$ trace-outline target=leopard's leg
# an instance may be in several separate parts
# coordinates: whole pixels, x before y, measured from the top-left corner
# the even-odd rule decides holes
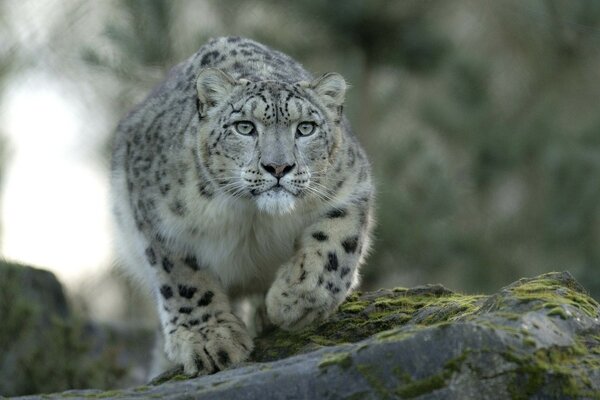
[[[252,350],[252,341],[243,322],[232,313],[230,302],[218,280],[208,268],[200,266],[193,256],[178,257],[170,254],[159,246],[150,246],[146,251],[148,260],[155,272],[155,290],[167,357],[173,362],[182,365],[186,374],[193,375],[212,373],[244,361]]]
[[[299,248],[291,260],[281,267],[276,278],[267,295],[266,304],[269,318],[275,324],[287,330],[299,329],[316,320],[323,319],[332,313],[358,282],[358,267],[369,246],[370,210],[370,198],[364,197],[347,204],[332,208],[323,214],[321,218],[307,228],[300,239]]]

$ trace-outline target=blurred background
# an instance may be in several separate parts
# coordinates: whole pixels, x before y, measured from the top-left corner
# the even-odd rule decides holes
[[[247,36],[290,54],[316,74],[334,70],[344,75],[352,87],[347,96],[347,113],[373,164],[378,193],[377,226],[373,252],[363,270],[363,289],[441,283],[454,290],[487,294],[519,278],[556,270],[569,270],[598,300],[600,296],[600,0],[420,0],[268,1],[116,0],[99,2],[79,0],[22,0],[0,2],[0,257],[53,270],[84,313],[98,320],[151,320],[134,291],[113,269],[108,192],[108,168],[111,138],[117,122],[159,82],[170,67],[194,53],[208,38],[223,35]]]

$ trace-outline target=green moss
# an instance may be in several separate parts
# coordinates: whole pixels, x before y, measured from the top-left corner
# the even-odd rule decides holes
[[[363,311],[368,305],[368,303],[366,302],[352,302],[348,303],[345,303],[340,306],[340,310],[343,312],[356,313]]]
[[[572,346],[546,348],[538,349],[531,354],[514,351],[503,354],[506,359],[516,364],[517,368],[514,371],[517,378],[513,380],[513,384],[508,388],[515,398],[528,398],[544,390],[548,391],[554,389],[557,393],[578,398],[600,398],[600,393],[593,390],[589,376],[590,371],[600,371],[600,360],[589,351],[596,345],[592,343],[590,347],[577,342]],[[552,387],[548,387],[548,376],[552,376]]]
[[[191,379],[190,378],[190,377],[186,375],[182,374],[178,374],[173,376],[167,381],[172,382],[183,381]]]
[[[402,398],[412,398],[446,387],[448,382],[454,374],[460,371],[470,351],[466,351],[457,357],[450,360],[444,365],[442,370],[438,373],[418,380],[413,379],[411,375],[407,373],[398,367],[393,372],[401,383],[395,390],[395,393]]]
[[[396,366],[391,370],[401,383],[409,383],[413,380],[410,374],[403,370],[400,366]]]
[[[521,315],[517,313],[511,312],[501,311],[499,311],[494,314],[509,321],[516,321],[520,319]],[[532,326],[536,326],[535,322]]]
[[[364,343],[360,345],[357,349],[357,353],[358,353],[369,348],[369,344],[368,343]]]
[[[297,332],[287,332],[276,330],[255,340],[255,350],[252,356],[253,361],[270,361],[328,346],[357,342],[380,332],[404,326],[416,320],[419,325],[431,325],[447,322],[476,312],[480,306],[483,296],[468,296],[453,293],[437,286],[423,288],[384,290],[378,292],[362,294],[358,292],[351,295],[340,307],[338,312],[322,323],[314,325]],[[387,337],[388,340],[398,339],[398,333]]]
[[[79,392],[66,392],[68,393],[63,393],[62,392],[61,397],[66,398],[94,398],[91,396],[96,396],[99,392],[87,393],[83,394]]]
[[[555,309],[565,305],[573,306],[592,318],[598,317],[598,311],[599,305],[594,299],[589,296],[573,281],[560,281],[555,278],[553,274],[546,274],[538,278],[521,281],[511,289],[511,293],[515,298],[524,303],[534,302],[538,306],[533,309],[549,308],[562,318],[564,314]]]
[[[61,393],[59,397],[68,398],[84,398],[88,399],[111,398],[117,398],[125,396],[125,392],[120,390],[112,390],[110,391],[93,391],[79,392],[75,391],[71,392]]]
[[[320,370],[325,370],[331,366],[337,366],[345,370],[349,368],[352,364],[352,357],[350,353],[342,352],[336,353],[329,353],[324,356],[318,366]]]
[[[383,342],[388,341],[393,341],[395,342],[404,340],[413,336],[416,332],[421,330],[395,329],[389,329],[391,330],[384,331],[374,335],[375,339]]]
[[[334,340],[322,335],[312,335],[308,337],[309,341],[319,346],[333,346],[343,344],[343,342]]]
[[[384,384],[376,374],[374,371],[372,366],[365,364],[360,364],[356,366],[356,370],[360,373],[368,384],[378,396],[381,399],[387,399],[391,398],[391,394]]]
[[[445,363],[444,368],[446,374],[450,374],[461,371],[463,363],[465,362],[468,356],[471,352],[470,350],[465,350],[462,354],[457,357],[450,360]]]
[[[88,398],[113,398],[120,397],[124,396],[122,391],[112,390],[113,391],[108,391],[95,394],[92,394],[84,397]]]
[[[396,393],[403,398],[413,398],[433,391],[442,388],[446,386],[446,381],[444,375],[433,375],[433,376],[423,379],[405,384],[396,389]]]
[[[252,358],[256,361],[270,361],[328,346],[355,342],[377,334],[380,340],[402,340],[414,334],[414,327],[440,326],[444,324],[473,319],[478,319],[482,305],[486,304],[486,312],[491,311],[509,321],[518,321],[522,313],[514,309],[513,303],[522,304],[532,310],[548,308],[550,316],[568,317],[568,313],[564,310],[565,305],[576,307],[589,316],[597,316],[597,303],[583,292],[577,284],[561,278],[560,274],[547,274],[538,278],[522,280],[503,291],[501,295],[490,297],[479,295],[464,295],[451,292],[438,286],[434,286],[411,289],[399,288],[371,293],[354,293],[340,306],[339,311],[326,321],[297,332],[290,333],[277,330],[256,340],[256,348]],[[527,332],[521,332],[506,324],[500,327],[494,325],[490,322],[489,329],[502,329],[520,340]]]
[[[357,365],[357,369],[377,394],[381,398],[413,398],[446,387],[448,382],[454,374],[461,370],[463,364],[469,353],[468,351],[459,356],[450,360],[445,364],[440,372],[420,379],[414,379],[409,373],[404,371],[399,365],[392,370],[399,383],[396,388],[392,390],[387,388],[374,372],[372,367],[362,364]]]
[[[183,366],[180,365],[178,366],[166,371],[159,375],[155,377],[148,383],[150,386],[154,386],[162,384],[167,382],[174,381],[179,381],[189,379],[191,379],[184,374]]]

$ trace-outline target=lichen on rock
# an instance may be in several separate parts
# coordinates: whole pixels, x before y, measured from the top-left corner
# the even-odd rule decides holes
[[[466,295],[452,292],[437,284],[408,289],[400,288],[352,295],[329,320],[297,332],[272,331],[257,339],[252,362],[217,374],[190,379],[180,376],[162,383],[119,392],[121,398],[147,398],[168,395],[170,399],[201,395],[203,399],[233,398],[335,398],[376,399],[384,398],[455,399],[478,398],[494,399],[517,398],[600,398],[600,307],[567,272],[546,274],[513,283],[492,296]],[[102,396],[102,392],[79,391],[68,394]],[[49,396],[59,398],[61,394]]]
[[[341,305],[338,312],[322,323],[314,325],[298,332],[289,332],[274,330],[255,340],[255,350],[252,356],[253,361],[270,361],[324,347],[347,343],[354,343],[367,338],[377,333],[401,326],[428,325],[446,321],[475,312],[480,306],[485,296],[470,296],[456,294],[440,285],[429,285],[408,289],[403,288],[385,289],[367,293],[355,292]]]

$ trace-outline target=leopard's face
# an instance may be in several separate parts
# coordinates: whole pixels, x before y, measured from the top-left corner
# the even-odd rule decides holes
[[[311,83],[301,82],[294,84],[270,81],[260,82],[236,81],[219,70],[209,69],[200,73],[198,80],[198,90],[202,120],[199,141],[200,157],[213,181],[222,192],[233,197],[241,197],[253,199],[260,210],[270,213],[285,213],[294,209],[300,201],[315,199],[327,200],[327,174],[341,137],[339,121],[345,86],[343,79],[338,74],[329,74]]]

